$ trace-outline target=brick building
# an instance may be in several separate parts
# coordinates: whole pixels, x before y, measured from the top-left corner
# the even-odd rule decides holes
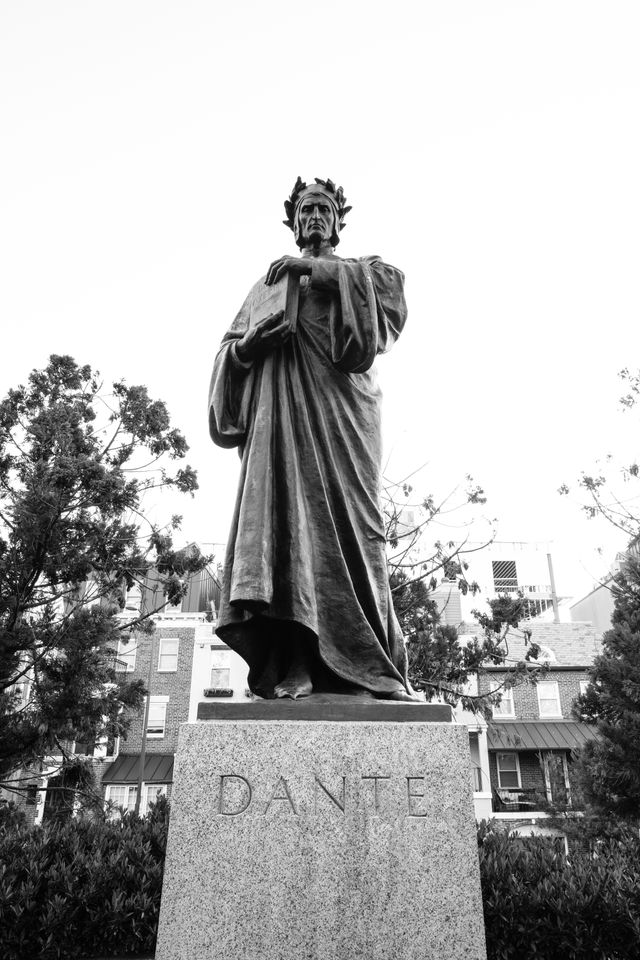
[[[119,643],[116,661],[116,672],[127,674],[127,679],[141,679],[149,693],[149,702],[134,716],[126,738],[102,742],[66,744],[68,750],[91,760],[96,786],[113,809],[135,809],[138,787],[141,782],[140,812],[145,813],[149,802],[159,795],[170,795],[173,778],[173,764],[180,724],[196,718],[198,703],[215,696],[236,699],[247,699],[247,668],[243,661],[214,635],[216,594],[219,588],[215,572],[205,570],[191,578],[186,595],[180,604],[166,608],[150,617],[154,628],[151,633],[137,632]],[[61,755],[43,758],[37,771],[24,771],[22,786],[28,785],[27,793],[5,793],[36,823],[46,820],[63,806],[68,808],[74,797],[73,789],[65,779]],[[126,597],[125,608],[120,616],[123,621],[135,619],[144,611],[156,609],[163,602],[155,594],[151,578],[143,589],[133,588]],[[28,698],[27,681],[24,696]]]
[[[590,624],[540,622],[534,619],[526,623],[532,640],[542,648],[537,664],[544,663],[548,669],[536,682],[524,682],[504,692],[501,704],[493,709],[493,718],[486,726],[484,733],[486,748],[477,758],[485,788],[480,816],[518,822],[519,829],[545,819],[548,805],[577,808],[580,802],[573,774],[573,761],[576,751],[596,736],[593,727],[573,719],[572,712],[573,704],[588,682],[588,670],[600,649],[600,643]],[[509,666],[489,667],[478,680],[479,693],[501,688]],[[523,630],[509,633],[509,662],[524,660],[527,649]],[[474,633],[473,625],[461,625],[461,637]]]
[[[170,796],[173,779],[173,765],[180,724],[196,720],[198,704],[212,697],[222,697],[234,700],[248,700],[247,668],[243,660],[218,639],[214,633],[215,613],[207,596],[208,590],[206,575],[201,574],[201,592],[195,584],[179,607],[152,617],[155,629],[151,635],[136,635],[127,644],[122,643],[118,652],[119,667],[130,675],[130,679],[142,678],[149,693],[149,703],[134,718],[126,738],[119,743],[113,757],[100,762],[100,777],[106,802],[114,807],[130,810],[135,809],[138,786],[142,782],[140,812],[145,813],[149,802],[159,795]]]

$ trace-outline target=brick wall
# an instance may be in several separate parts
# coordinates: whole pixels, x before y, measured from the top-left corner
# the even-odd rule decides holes
[[[191,678],[193,658],[195,630],[194,626],[169,625],[156,628],[152,635],[137,635],[129,642],[136,645],[135,670],[126,674],[127,679],[142,679],[147,688],[149,680],[149,667],[152,648],[154,660],[151,677],[150,696],[168,696],[164,738],[146,738],[146,753],[176,753],[179,725],[188,720]],[[159,642],[161,638],[179,638],[177,672],[158,672]],[[130,754],[140,752],[144,713],[143,708],[133,719],[126,739],[121,739],[120,752]]]
[[[527,790],[536,790],[542,797],[546,797],[546,791],[544,773],[541,763],[542,751],[517,751],[520,766],[521,788]],[[571,791],[574,803],[580,799],[580,792],[574,765],[568,752],[560,751],[551,751],[555,753],[565,753],[568,761],[568,772]],[[496,753],[498,751],[489,751],[489,766],[491,790],[499,789]]]
[[[539,760],[538,752],[532,751],[518,751],[518,755],[520,767],[521,788],[527,790],[535,790],[543,795],[545,791],[544,775]],[[489,757],[490,778],[492,790],[499,788],[496,753],[490,750]]]
[[[563,719],[572,719],[571,711],[573,703],[580,693],[580,681],[589,679],[586,669],[578,669],[574,671],[556,671],[552,669],[540,680],[545,681],[557,681]],[[531,683],[522,683],[513,688],[515,719],[522,720],[540,720],[537,686]],[[479,684],[480,693],[488,692],[492,681],[499,682],[504,678],[504,673],[497,671],[488,675],[484,674],[480,679]]]

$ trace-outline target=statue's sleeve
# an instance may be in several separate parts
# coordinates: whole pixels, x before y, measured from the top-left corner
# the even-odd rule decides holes
[[[336,295],[336,309],[332,310],[330,320],[331,358],[336,367],[344,372],[363,373],[372,366],[376,355],[388,351],[403,329],[407,314],[404,292],[404,276],[401,270],[383,262],[379,257],[368,257],[360,260],[319,260],[313,264],[311,281],[313,286],[331,291]]]
[[[249,420],[249,412],[254,379],[253,364],[240,361],[236,353],[236,344],[248,329],[253,290],[248,296],[229,330],[224,337],[215,360],[209,392],[209,425],[211,437],[217,445],[227,448],[239,446],[244,443]]]

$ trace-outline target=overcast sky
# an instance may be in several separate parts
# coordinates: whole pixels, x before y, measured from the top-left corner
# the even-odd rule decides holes
[[[426,463],[414,480],[419,490],[442,493],[470,472],[490,495],[487,513],[500,519],[499,539],[551,541],[560,593],[580,593],[602,570],[593,550],[602,543],[608,562],[620,541],[580,517],[576,503],[555,492],[604,454],[633,455],[639,422],[618,410],[620,368],[640,366],[638,261],[640,250],[640,4],[615,0],[493,0],[272,2],[4,0],[0,8],[0,193],[1,313],[5,338],[0,363],[2,395],[56,351],[98,367],[107,378],[147,384],[187,435],[202,487],[192,504],[184,504],[186,539],[225,540],[238,469],[237,454],[212,447],[207,435],[206,395],[214,351],[252,284],[278,255],[296,250],[281,207],[296,178],[330,177],[342,185],[353,208],[338,252],[345,257],[376,253],[404,270],[410,315],[405,332],[391,353],[380,359],[389,476],[400,477]]]

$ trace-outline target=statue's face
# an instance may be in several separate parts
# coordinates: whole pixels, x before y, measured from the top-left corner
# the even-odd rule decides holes
[[[298,243],[302,246],[316,245],[324,241],[330,241],[334,233],[335,221],[335,212],[332,204],[322,193],[309,194],[301,201],[296,215],[298,231]]]

